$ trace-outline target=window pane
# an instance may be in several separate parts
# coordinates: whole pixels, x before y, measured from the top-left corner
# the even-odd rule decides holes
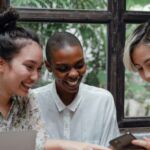
[[[80,24],[54,23],[47,24],[45,23],[21,23],[22,25],[30,28],[38,32],[44,44],[45,43],[47,42],[48,36],[52,35],[54,32],[59,31],[66,31],[70,32],[74,34],[78,37],[81,42],[82,45],[85,52],[85,57],[87,65],[87,72],[85,76],[84,80],[87,84],[105,88],[107,83],[106,82],[106,60],[107,53],[106,55],[107,43],[106,37],[107,33],[107,26],[102,24],[101,25],[95,24]],[[39,84],[36,86],[38,86],[45,84],[48,80],[50,83],[52,79],[52,75],[48,75],[48,72],[44,70],[42,70],[43,74]]]
[[[84,9],[82,10],[86,9],[93,10],[91,9],[96,10],[106,10],[107,8],[107,2],[108,4],[107,0],[10,0],[11,4],[12,5],[16,7],[21,7],[38,8],[48,8],[57,9],[55,8],[62,9]]]
[[[126,0],[126,6],[127,10],[138,11],[150,11],[150,0]]]
[[[144,81],[139,77],[138,73],[132,73],[126,70],[125,73],[125,117],[143,117],[150,116],[150,84]],[[130,25],[127,25],[126,28],[126,35],[128,36],[134,30],[137,25],[138,24],[134,24]]]

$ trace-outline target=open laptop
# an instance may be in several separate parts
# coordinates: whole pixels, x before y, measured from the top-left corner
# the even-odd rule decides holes
[[[31,130],[29,131],[12,131],[4,132],[0,133],[0,150],[35,150],[36,136],[36,131]]]

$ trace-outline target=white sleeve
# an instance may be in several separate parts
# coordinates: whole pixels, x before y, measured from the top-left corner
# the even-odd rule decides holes
[[[109,141],[114,138],[120,135],[120,134],[117,122],[116,114],[116,110],[114,102],[114,100],[111,94],[109,92],[107,103],[105,106],[106,110],[105,108],[105,113],[103,114],[104,116],[104,124],[103,133],[101,138],[101,142],[99,142],[104,144],[101,144],[108,147],[109,145]]]

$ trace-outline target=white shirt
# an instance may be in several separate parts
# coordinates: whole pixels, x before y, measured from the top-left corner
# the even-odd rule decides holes
[[[34,90],[34,92],[38,100],[41,113],[43,119],[45,123],[47,131],[51,139],[63,139],[86,142],[105,146],[109,146],[109,141],[119,135],[119,131],[116,119],[116,111],[113,98],[111,94],[107,90],[91,86],[81,83],[78,94],[74,100],[69,106],[65,106],[59,97],[56,91],[55,83],[52,83]]]

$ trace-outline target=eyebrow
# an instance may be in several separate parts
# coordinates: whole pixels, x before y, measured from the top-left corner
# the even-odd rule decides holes
[[[28,60],[26,61],[34,64],[37,64],[37,62],[33,60]],[[43,66],[44,62],[42,62],[40,66]]]
[[[150,58],[146,59],[143,63],[144,64],[150,61]],[[138,64],[134,64],[134,66],[141,66]]]
[[[58,62],[54,65],[69,65],[67,63],[63,62]],[[77,60],[77,63],[81,62],[79,61],[84,61],[84,58],[79,58],[81,59]]]
[[[144,63],[144,64],[150,61],[150,58],[149,58],[145,60]]]

